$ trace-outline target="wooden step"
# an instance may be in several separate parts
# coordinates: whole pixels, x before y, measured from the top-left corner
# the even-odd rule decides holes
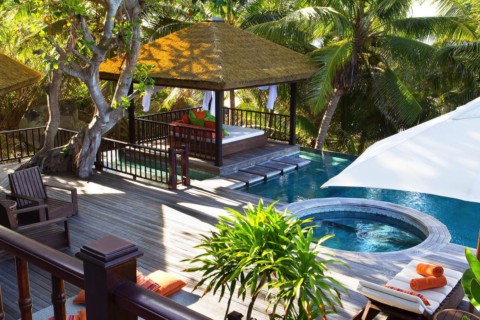
[[[295,165],[299,168],[308,165],[311,161],[298,157],[280,157],[282,158],[278,158],[271,160],[274,161]]]
[[[253,166],[251,167],[244,168],[239,170],[242,172],[245,172],[253,174],[260,175],[265,177],[265,179],[268,179],[274,176],[282,174],[281,173],[281,171],[277,169],[270,168],[259,166]]]
[[[298,166],[282,162],[274,161],[268,161],[266,162],[260,163],[259,166],[280,170],[282,174],[295,170],[297,167]]]
[[[239,172],[241,171],[225,176],[224,177],[231,179],[232,179],[243,182],[250,185],[264,180],[266,178],[262,175],[259,175],[246,172]]]

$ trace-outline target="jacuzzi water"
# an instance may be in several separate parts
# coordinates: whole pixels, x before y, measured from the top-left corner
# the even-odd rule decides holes
[[[310,216],[305,216],[313,219],[314,229],[315,236],[319,238],[328,234],[334,234],[334,237],[329,239],[322,244],[325,246],[336,249],[359,252],[387,252],[404,250],[415,246],[421,243],[426,237],[414,227],[400,220],[384,216],[368,213],[363,214],[358,212],[342,211],[335,211],[334,215],[325,216],[323,213],[321,217],[314,214]]]

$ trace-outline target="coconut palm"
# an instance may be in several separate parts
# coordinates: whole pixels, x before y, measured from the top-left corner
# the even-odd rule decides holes
[[[361,105],[365,100],[359,97],[367,97],[382,114],[398,128],[412,124],[421,112],[421,106],[415,98],[414,91],[397,74],[405,65],[414,66],[414,70],[421,73],[431,63],[435,50],[432,46],[422,41],[429,38],[436,39],[444,37],[450,39],[473,39],[475,35],[475,27],[470,24],[467,19],[457,16],[421,17],[408,17],[408,13],[413,0],[317,0],[309,3],[310,7],[300,7],[278,21],[264,23],[250,28],[255,32],[261,34],[274,41],[281,42],[285,38],[292,38],[291,34],[310,34],[309,43],[320,42],[320,47],[312,52],[311,59],[319,64],[319,69],[311,82],[312,88],[310,96],[312,100],[313,111],[317,114],[323,112],[323,117],[318,133],[315,147],[321,149],[325,141],[332,118],[342,98],[348,93],[350,98],[358,96],[353,102]]]

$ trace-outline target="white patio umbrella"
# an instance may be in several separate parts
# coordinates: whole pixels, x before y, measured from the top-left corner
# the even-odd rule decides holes
[[[410,191],[437,195],[475,202],[480,202],[480,97],[451,112],[382,140],[369,147],[364,153],[342,172],[325,183],[322,187],[337,186],[366,187]]]

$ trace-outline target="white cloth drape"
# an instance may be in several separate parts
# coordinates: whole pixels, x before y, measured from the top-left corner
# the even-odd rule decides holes
[[[261,90],[269,90],[268,100],[266,105],[267,109],[272,110],[274,109],[274,104],[278,94],[277,93],[277,85],[272,85],[268,86],[262,86],[258,88]]]
[[[142,103],[143,109],[145,112],[149,111],[150,107],[151,100],[151,96],[159,91],[164,87],[162,86],[149,86],[146,91],[142,99]]]
[[[215,116],[215,91],[204,91],[204,97],[202,105],[203,110],[209,110],[211,115]]]

